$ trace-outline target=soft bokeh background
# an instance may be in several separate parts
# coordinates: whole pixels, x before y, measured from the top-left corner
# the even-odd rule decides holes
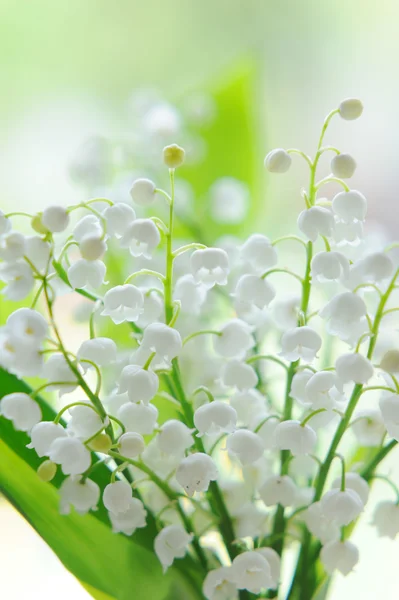
[[[51,202],[72,203],[80,199],[80,193],[69,177],[68,166],[82,142],[90,135],[112,137],[133,135],[128,108],[132,93],[144,88],[154,88],[168,101],[181,103],[192,92],[219,90],[240,73],[249,81],[245,98],[251,114],[245,122],[225,119],[224,128],[215,158],[217,176],[235,174],[223,171],[223,153],[234,153],[238,172],[247,158],[240,155],[239,135],[254,140],[251,157],[253,169],[244,168],[243,179],[254,177],[250,182],[256,216],[270,236],[285,230],[288,222],[294,221],[299,205],[299,188],[306,176],[303,166],[298,163],[285,177],[268,180],[262,170],[263,153],[274,146],[299,147],[311,153],[324,115],[344,97],[355,95],[362,99],[366,108],[362,119],[351,124],[336,120],[326,140],[355,155],[359,166],[352,183],[368,196],[371,216],[390,238],[396,233],[399,218],[397,209],[398,169],[397,101],[399,81],[396,75],[399,44],[397,29],[399,6],[396,0],[336,0],[329,2],[314,0],[171,0],[167,2],[134,0],[31,0],[24,2],[0,0],[0,67],[2,86],[0,97],[0,153],[1,209],[37,210]],[[87,599],[86,593],[13,509],[3,502],[0,506],[0,596],[8,600],[65,598]],[[355,572],[345,579],[338,577],[332,597],[395,600],[399,595],[397,576],[399,543],[377,539],[366,514],[354,537],[361,547],[362,559]],[[399,478],[399,469],[393,456],[386,461],[386,468]],[[376,498],[387,491],[376,486]]]

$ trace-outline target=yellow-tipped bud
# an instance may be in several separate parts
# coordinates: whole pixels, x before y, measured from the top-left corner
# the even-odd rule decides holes
[[[176,144],[171,145],[167,146],[163,149],[163,158],[164,162],[169,168],[173,169],[179,167],[183,164],[185,157],[185,150],[181,147]]]
[[[39,467],[37,471],[37,473],[40,479],[45,482],[49,482],[53,479],[56,474],[57,470],[57,465],[50,460],[45,460]]]
[[[31,226],[33,230],[42,235],[48,234],[48,230],[44,225],[42,221],[42,213],[36,213],[38,214],[34,215],[31,221]]]
[[[112,445],[112,441],[109,435],[104,433],[101,433],[92,440],[89,445],[90,449],[96,452],[100,452],[106,454],[111,449]]]

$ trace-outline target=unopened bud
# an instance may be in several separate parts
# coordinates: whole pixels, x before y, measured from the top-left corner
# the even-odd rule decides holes
[[[49,482],[53,479],[56,474],[57,470],[57,465],[53,462],[50,460],[45,460],[39,467],[37,471],[37,473],[40,479],[45,482]]]
[[[109,435],[104,433],[101,433],[92,440],[89,445],[90,449],[96,452],[100,452],[106,454],[108,453],[112,446],[112,441]]]
[[[171,145],[167,146],[163,149],[163,158],[164,162],[169,168],[173,169],[179,167],[183,164],[185,157],[185,150],[181,147],[176,144]]]

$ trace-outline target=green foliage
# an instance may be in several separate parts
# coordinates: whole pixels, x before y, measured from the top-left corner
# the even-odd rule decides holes
[[[198,580],[193,563],[189,557],[176,562],[176,567],[171,569],[167,576],[163,575],[159,562],[152,551],[154,538],[157,531],[153,519],[149,518],[147,528],[139,530],[130,538],[112,533],[105,508],[101,505],[95,513],[82,516],[73,513],[67,516],[60,515],[58,509],[58,495],[56,490],[64,478],[59,472],[51,484],[44,483],[36,476],[36,469],[42,461],[34,451],[26,448],[29,438],[25,433],[15,431],[10,421],[0,417],[0,490],[27,520],[54,551],[63,563],[82,583],[97,600],[126,600],[134,594],[138,600],[150,598],[157,600],[167,599],[171,585],[177,586],[179,595],[190,584],[191,597],[196,598],[193,583],[198,587]],[[0,398],[9,393],[21,391],[29,394],[30,388],[22,381],[0,368]],[[100,465],[90,477],[102,487],[109,483],[110,473],[106,465]],[[41,399],[37,398],[42,410],[44,420],[53,420],[55,413],[52,408]]]

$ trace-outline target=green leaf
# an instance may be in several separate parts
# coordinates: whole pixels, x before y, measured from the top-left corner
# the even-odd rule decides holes
[[[35,472],[42,461],[33,450],[26,448],[29,438],[25,433],[14,430],[11,422],[0,416],[0,490],[35,529],[53,550],[64,564],[81,582],[92,595],[99,600],[121,600],[130,599],[132,595],[139,600],[146,600],[150,597],[156,600],[167,599],[171,584],[176,585],[185,598],[199,598],[200,580],[194,561],[189,557],[175,562],[175,566],[164,577],[158,560],[153,551],[153,543],[157,530],[153,518],[148,515],[146,528],[138,530],[132,537],[112,533],[106,510],[101,503],[97,512],[83,516],[73,513],[67,516],[60,515],[58,508],[59,502],[57,488],[65,477],[59,472],[51,484],[42,482]],[[0,398],[9,393],[32,391],[27,384],[0,368]],[[110,472],[105,465],[101,465],[92,472],[91,478],[103,488],[110,482]],[[52,420],[56,413],[41,397],[37,398],[42,410],[44,420]]]
[[[215,103],[216,113],[214,121],[205,129],[200,129],[199,134],[206,146],[206,155],[203,161],[192,166],[183,166],[178,172],[178,176],[190,182],[194,189],[196,197],[195,223],[206,235],[205,243],[213,240],[222,234],[245,235],[262,212],[261,175],[263,168],[259,146],[259,121],[256,110],[257,82],[258,75],[256,62],[251,58],[240,63],[220,81],[208,89]],[[235,177],[248,185],[251,201],[249,213],[245,221],[234,225],[222,225],[214,222],[210,214],[208,192],[210,187],[219,177]],[[198,237],[194,225],[193,233]]]

